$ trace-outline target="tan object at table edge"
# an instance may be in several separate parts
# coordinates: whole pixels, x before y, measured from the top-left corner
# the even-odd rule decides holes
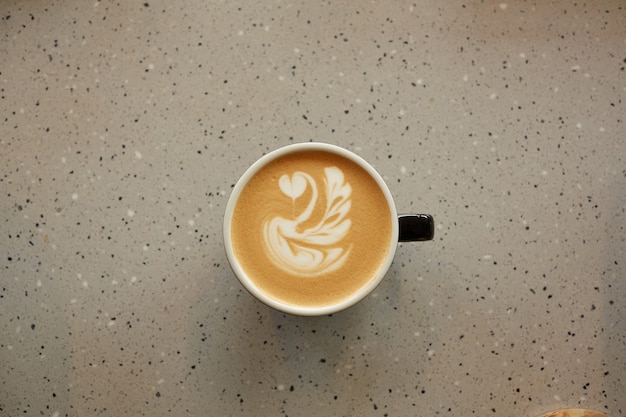
[[[609,416],[601,412],[594,411],[585,409],[558,409],[560,410],[555,410],[548,413],[542,415],[541,417],[609,417]]]

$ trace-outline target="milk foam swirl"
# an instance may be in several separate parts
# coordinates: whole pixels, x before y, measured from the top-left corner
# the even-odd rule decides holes
[[[291,177],[285,174],[279,180],[279,187],[283,194],[292,199],[292,204],[305,193],[308,187],[311,187],[310,200],[305,209],[299,214],[294,213],[292,218],[275,217],[265,222],[263,233],[266,252],[275,264],[289,273],[307,277],[312,277],[338,269],[343,264],[351,249],[351,244],[346,248],[340,242],[346,235],[351,225],[351,220],[346,218],[351,206],[350,196],[353,188],[345,181],[343,172],[338,167],[326,167],[324,171],[325,177],[323,181],[325,186],[326,202],[318,201],[319,193],[317,183],[311,175],[301,171],[294,172]],[[321,215],[321,219],[318,223],[304,229],[302,225],[308,221],[315,215]]]

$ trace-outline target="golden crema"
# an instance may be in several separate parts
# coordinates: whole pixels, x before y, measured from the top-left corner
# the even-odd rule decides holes
[[[304,150],[281,156],[262,167],[244,186],[236,202],[231,222],[231,239],[234,254],[244,272],[259,289],[278,302],[301,307],[321,307],[341,302],[368,284],[376,275],[384,263],[390,249],[392,228],[391,210],[383,192],[369,173],[356,163],[340,155],[320,150]]]

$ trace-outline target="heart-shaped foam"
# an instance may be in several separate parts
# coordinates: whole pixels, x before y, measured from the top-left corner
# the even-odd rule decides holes
[[[279,186],[282,192],[294,200],[303,194],[305,190],[307,185],[306,180],[304,176],[297,172],[292,175],[291,179],[287,174],[280,177],[279,182]]]

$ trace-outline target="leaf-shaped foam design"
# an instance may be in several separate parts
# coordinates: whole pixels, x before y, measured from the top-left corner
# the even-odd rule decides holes
[[[343,264],[350,251],[351,246],[345,247],[341,242],[351,228],[351,221],[348,217],[351,206],[350,196],[353,188],[345,180],[343,172],[338,167],[328,167],[324,169],[325,205],[318,200],[319,193],[317,184],[311,175],[301,171],[296,172],[291,176],[284,174],[279,180],[279,187],[282,192],[293,200],[303,195],[307,187],[311,187],[311,198],[306,208],[292,219],[288,219],[278,216],[265,223],[264,230],[264,242],[269,257],[281,268],[291,273],[302,276],[314,276],[337,269]],[[314,215],[321,216],[321,220],[316,224],[301,231],[300,225],[309,220]]]
[[[295,172],[290,179],[286,174],[280,177],[279,182],[279,186],[282,192],[294,200],[303,194],[306,189],[307,183],[306,178],[299,172]]]

